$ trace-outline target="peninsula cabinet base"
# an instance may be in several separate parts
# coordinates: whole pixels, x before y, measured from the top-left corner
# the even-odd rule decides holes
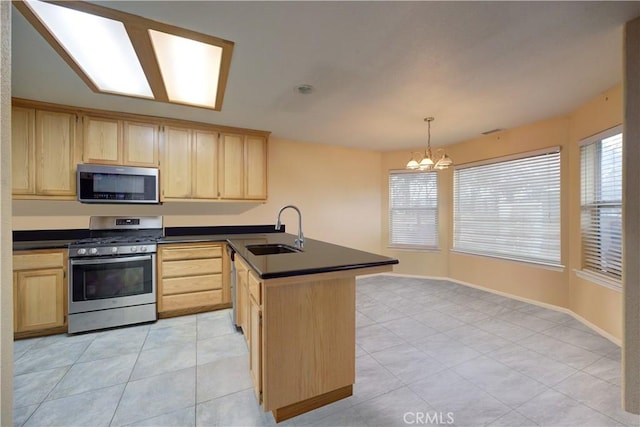
[[[265,412],[271,412],[277,423],[351,396],[356,377],[355,367],[356,339],[356,296],[355,287],[357,275],[389,271],[391,267],[386,265],[348,270],[329,271],[313,274],[301,274],[264,279],[240,254],[235,258],[236,272],[236,303],[239,316],[235,319],[243,329],[249,350],[249,371],[257,401]]]
[[[272,411],[274,418],[277,423],[316,409],[320,407],[351,396],[353,392],[353,385],[349,385],[333,391],[307,399],[303,401],[280,408]]]
[[[253,305],[257,303],[256,296],[262,300],[262,320],[261,333],[253,334],[253,326],[249,326],[251,347],[255,348],[254,337],[261,338],[260,348],[252,351],[263,362],[256,365],[261,374],[254,382],[256,393],[265,411],[271,411],[277,422],[293,417],[350,396],[355,382],[355,277],[345,275],[341,277],[324,278],[319,275],[311,275],[288,278],[263,280],[257,292],[248,292]],[[252,270],[249,274],[249,285],[257,280]]]

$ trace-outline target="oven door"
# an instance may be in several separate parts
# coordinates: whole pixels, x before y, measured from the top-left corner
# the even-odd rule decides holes
[[[78,259],[70,259],[69,292],[69,314],[122,307],[156,303],[156,254],[148,254],[143,256],[124,256],[104,258]]]

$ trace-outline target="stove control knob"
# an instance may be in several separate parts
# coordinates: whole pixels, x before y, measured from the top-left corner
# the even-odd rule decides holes
[[[96,248],[91,248],[89,251],[90,254],[95,255],[98,253],[98,249]]]
[[[141,246],[140,249],[141,252],[145,252],[147,251],[147,247],[145,246]]]
[[[77,254],[80,255],[85,255],[87,251],[86,250],[85,248],[81,248],[77,250]]]
[[[138,249],[136,246],[132,246],[131,248],[131,252],[137,252],[137,248]]]
[[[118,252],[118,248],[117,247],[113,247],[111,250],[111,252],[115,254],[116,253]]]

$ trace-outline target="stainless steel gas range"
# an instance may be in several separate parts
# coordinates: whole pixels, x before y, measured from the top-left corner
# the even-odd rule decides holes
[[[156,301],[156,263],[157,241],[163,235],[162,217],[116,217],[96,216],[90,218],[90,238],[77,241],[69,245],[69,306],[68,329],[69,333],[75,333],[157,320]]]

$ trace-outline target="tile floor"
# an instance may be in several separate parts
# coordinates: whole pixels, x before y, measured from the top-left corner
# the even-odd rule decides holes
[[[640,426],[640,418],[620,409],[620,349],[567,315],[449,282],[382,275],[360,279],[357,283],[357,374],[354,396],[281,423],[288,426],[392,426],[436,424],[474,426]],[[163,320],[157,323],[73,336],[59,335],[15,342],[14,426],[254,426],[275,424],[271,414],[262,412],[255,400],[249,376],[247,350],[243,337],[232,326],[228,310]]]

